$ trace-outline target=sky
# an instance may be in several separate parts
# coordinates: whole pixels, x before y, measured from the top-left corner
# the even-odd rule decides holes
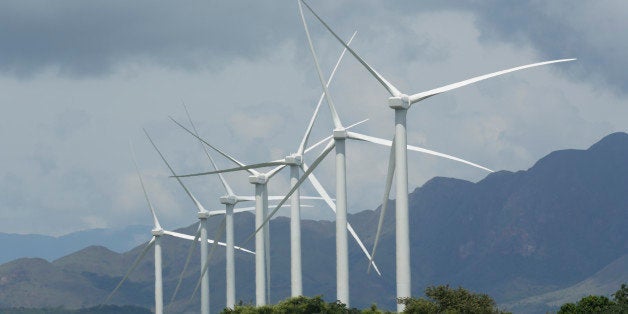
[[[248,164],[282,158],[296,150],[321,91],[295,1],[148,1],[72,0],[50,1],[0,1],[0,179],[0,232],[58,235],[91,228],[152,224],[132,161],[128,142],[132,141],[149,194],[164,228],[184,227],[196,221],[196,209],[173,179],[143,134],[144,127],[179,174],[209,170],[210,166],[197,141],[170,121],[169,115],[185,123],[185,102],[203,138]],[[610,133],[628,131],[628,2],[624,1],[312,1],[311,5],[342,38],[358,32],[352,46],[364,59],[401,90],[410,94],[511,67],[552,59],[579,58],[576,62],[562,63],[513,73],[439,95],[412,107],[408,114],[408,143],[464,158],[495,170],[523,171],[552,151],[571,148],[584,149]],[[395,113],[387,105],[387,92],[350,56],[345,57],[329,90],[344,125],[369,118],[357,131],[391,140]],[[388,153],[385,147],[349,142],[347,146],[349,212],[376,208],[381,203]],[[410,192],[437,175],[479,182],[487,172],[434,157],[409,152],[409,180]],[[324,74],[328,75],[342,48],[311,14],[305,12]],[[221,209],[217,198],[225,192],[216,177],[198,177],[184,181],[208,209]],[[312,142],[329,135],[334,125],[325,103],[314,127]],[[333,197],[335,189],[333,161],[328,159],[314,172]],[[228,174],[227,179],[239,195],[252,195],[254,190],[245,173]],[[332,212],[321,204],[307,201],[316,207],[303,209],[305,218],[333,220]],[[272,178],[269,188],[272,195],[284,194],[289,185],[287,171]],[[229,162],[214,154],[220,168],[232,167]],[[314,195],[313,189],[306,185],[302,194]],[[305,156],[311,162],[315,154]]]

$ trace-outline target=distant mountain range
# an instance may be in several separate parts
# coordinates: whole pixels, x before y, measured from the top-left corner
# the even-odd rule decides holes
[[[34,234],[16,234],[0,233],[0,264],[22,257],[39,257],[50,261],[92,245],[98,245],[105,246],[114,251],[119,252],[124,252],[134,247],[143,242],[146,238],[146,232],[151,230],[152,226],[135,225],[118,228],[110,228],[106,229],[102,228],[80,231],[57,237]]]
[[[420,296],[427,285],[449,284],[489,294],[505,307],[521,312],[545,311],[588,293],[607,294],[614,292],[627,277],[628,231],[628,133],[614,133],[585,150],[564,150],[551,153],[526,171],[493,173],[477,183],[448,178],[434,178],[410,194],[410,212],[413,295]],[[120,254],[95,245],[50,262],[40,259],[21,259],[0,265],[0,306],[45,306],[64,305],[68,307],[90,306],[102,301],[144,246]],[[394,308],[395,287],[394,202],[390,201],[392,209],[386,218],[377,261],[384,276],[366,273],[367,262],[355,243],[350,242],[351,306],[362,308],[374,303],[386,308]],[[302,221],[304,288],[305,295],[323,294],[328,301],[335,298],[335,246],[333,221]],[[275,301],[289,297],[289,219],[281,217],[271,221],[271,299]],[[153,259],[149,255],[112,301],[116,304],[132,304],[151,307],[153,296]],[[184,262],[189,243],[167,238],[164,242],[164,280],[166,301],[171,295]],[[236,254],[237,298],[247,302],[254,302],[254,263],[252,255]],[[192,265],[185,275],[183,290],[170,308],[171,312],[198,312],[198,296],[188,301],[198,276],[198,252]],[[211,305],[216,311],[224,305],[224,250],[217,250],[211,266]],[[351,215],[348,220],[371,248],[379,214],[378,208]],[[236,243],[240,243],[253,231],[254,217],[249,212],[236,217]],[[210,223],[212,230],[218,226],[220,218],[211,218]],[[179,230],[190,234],[195,231],[196,225]]]

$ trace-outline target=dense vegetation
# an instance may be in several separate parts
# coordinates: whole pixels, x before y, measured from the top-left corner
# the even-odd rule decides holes
[[[590,295],[583,298],[575,303],[567,303],[561,306],[558,314],[594,314],[598,313],[621,314],[628,314],[628,285],[622,284],[619,290],[613,294],[613,301],[605,296],[600,296]]]
[[[473,293],[461,287],[454,289],[447,286],[433,286],[427,288],[425,292],[427,298],[406,298],[398,301],[406,305],[406,313],[503,313],[496,308],[495,302],[492,298],[485,294],[479,294]],[[233,309],[226,309],[221,313],[226,314],[306,314],[310,313],[333,314],[375,314],[392,313],[378,309],[376,305],[372,305],[370,308],[361,310],[354,308],[348,308],[345,304],[338,302],[325,302],[320,295],[312,298],[300,296],[301,297],[290,298],[275,305],[270,305],[258,307],[251,305],[238,305]]]

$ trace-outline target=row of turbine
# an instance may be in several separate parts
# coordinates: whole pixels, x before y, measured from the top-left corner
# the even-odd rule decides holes
[[[269,298],[269,235],[268,222],[287,201],[291,199],[290,224],[291,250],[291,295],[297,296],[302,294],[302,282],[300,237],[300,186],[308,179],[320,196],[336,214],[336,252],[337,300],[349,305],[348,231],[356,241],[369,262],[369,270],[373,267],[377,273],[381,274],[374,261],[393,178],[396,177],[396,266],[397,298],[411,297],[410,251],[409,236],[407,150],[414,151],[445,158],[470,165],[491,172],[489,169],[456,157],[415,146],[407,145],[406,124],[407,110],[414,104],[436,95],[490,78],[520,70],[555,63],[571,61],[576,59],[562,59],[530,64],[483,75],[423,92],[408,95],[401,92],[367,63],[349,45],[355,34],[345,43],[314,10],[304,0],[297,0],[299,12],[323,92],[320,98],[296,152],[283,159],[249,165],[244,164],[200,137],[191,120],[192,131],[171,118],[177,124],[203,144],[203,148],[214,170],[191,174],[177,175],[168,164],[162,154],[157,150],[172,173],[199,209],[201,248],[201,313],[208,313],[209,307],[207,243],[207,232],[202,223],[211,213],[206,211],[183,184],[182,177],[218,174],[227,194],[219,199],[226,207],[225,213],[227,258],[227,308],[235,305],[235,290],[233,278],[233,217],[234,205],[240,201],[254,199],[237,197],[223,178],[222,173],[237,171],[249,171],[249,182],[255,185],[255,231],[245,240],[245,244],[255,236],[255,267],[256,305],[265,305]],[[389,107],[395,110],[395,135],[391,141],[350,131],[350,128],[365,121],[345,127],[340,119],[328,90],[329,85],[346,51],[350,52],[391,95],[388,101]],[[390,147],[390,151],[383,200],[374,244],[370,254],[347,220],[346,161],[346,139],[363,141]],[[302,2],[319,22],[343,45],[344,49],[327,80],[323,77],[302,8]],[[312,172],[335,147],[336,171],[336,201],[332,199]],[[311,146],[307,145],[311,131],[324,99],[330,110],[334,128],[329,136]],[[267,188],[268,180],[285,167],[290,167],[291,188],[284,197],[269,198]],[[234,168],[218,170],[207,150],[208,146],[235,164]],[[304,154],[325,143],[324,149],[309,166],[305,163]],[[268,199],[279,200],[272,211],[268,211]],[[255,168],[274,167],[269,172],[259,172]],[[156,310],[158,300],[156,278]],[[158,239],[159,232],[154,232],[154,239]],[[398,311],[403,311],[403,305],[399,304]],[[148,245],[140,257],[149,249]],[[149,138],[156,150],[153,140]]]

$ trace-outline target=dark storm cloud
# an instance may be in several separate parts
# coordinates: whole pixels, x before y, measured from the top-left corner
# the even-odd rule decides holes
[[[191,70],[196,68],[221,67],[238,58],[252,59],[268,57],[281,44],[303,36],[298,19],[295,1],[192,1],[180,2],[158,1],[96,1],[65,0],[50,2],[28,1],[0,1],[0,71],[17,76],[26,77],[51,68],[66,76],[94,76],[110,73],[117,65],[136,62]],[[410,32],[421,32],[407,28],[407,20],[420,11],[454,10],[475,12],[482,39],[532,44],[545,58],[579,57],[578,67],[570,67],[580,78],[596,81],[623,91],[628,91],[628,63],[624,57],[628,48],[628,38],[625,31],[628,27],[628,3],[621,1],[576,2],[570,1],[487,1],[469,2],[435,1],[403,1],[389,2],[367,1],[334,1],[310,2],[343,35],[356,28],[364,34],[375,32],[394,32],[397,37]],[[414,51],[418,53],[396,57],[407,59],[428,57],[421,54],[426,39],[416,38],[401,44],[410,45],[405,51]],[[305,50],[304,45],[297,45],[299,50]]]
[[[284,35],[295,18],[294,3],[290,1],[273,2],[245,1],[190,1],[182,2],[160,1],[117,1],[101,0],[95,1],[66,0],[51,2],[29,1],[4,1],[0,3],[0,69],[4,72],[19,76],[29,76],[49,67],[56,67],[62,75],[85,76],[108,74],[118,63],[133,62],[154,62],[167,66],[190,68],[212,64],[212,60],[234,57],[248,58],[271,53],[273,44],[285,40]]]
[[[485,40],[509,41],[527,44],[532,43],[546,58],[578,57],[579,67],[571,67],[577,71],[576,75],[584,79],[596,81],[623,93],[628,92],[628,62],[625,57],[628,50],[628,1],[564,1],[480,1],[467,7],[477,13],[479,27]]]

